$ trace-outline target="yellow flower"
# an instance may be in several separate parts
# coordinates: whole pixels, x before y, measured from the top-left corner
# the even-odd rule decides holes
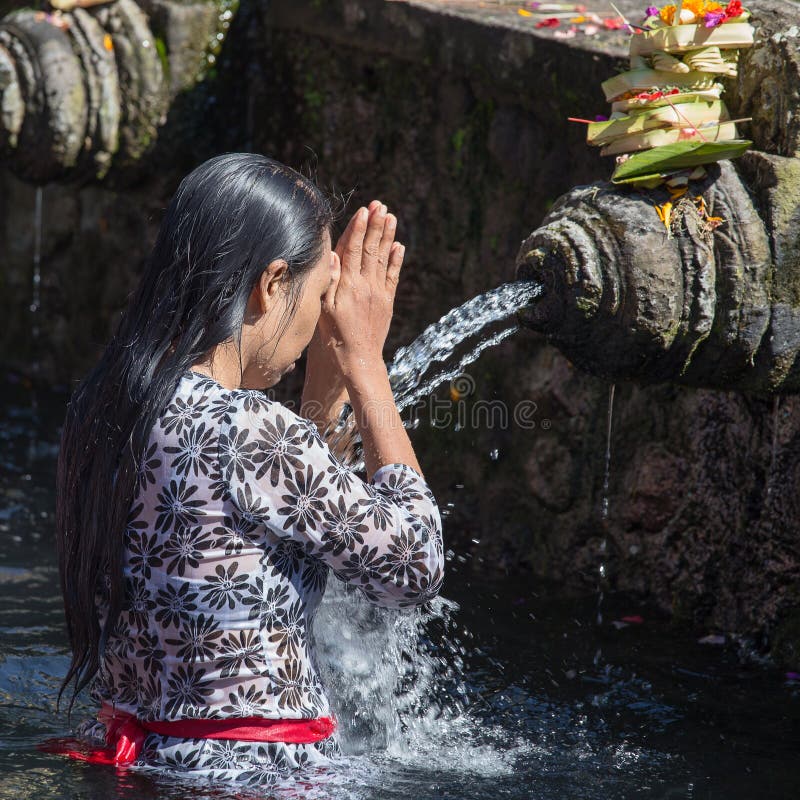
[[[669,25],[673,24],[676,9],[676,5],[667,5],[660,9],[659,14],[661,19]]]
[[[704,0],[684,0],[681,8],[692,12],[697,17],[703,16],[704,7],[705,3]]]

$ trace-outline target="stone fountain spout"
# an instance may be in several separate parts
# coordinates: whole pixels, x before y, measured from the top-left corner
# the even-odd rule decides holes
[[[40,184],[52,181],[97,181],[112,175],[135,172],[143,158],[151,153],[176,97],[202,82],[214,63],[239,0],[203,0],[188,4],[175,0],[93,0],[84,9],[77,0],[58,0],[56,5],[67,10],[35,11],[29,8],[13,9],[0,20],[0,158],[20,179]],[[7,10],[9,0],[0,0],[0,10]]]
[[[524,325],[544,333],[576,366],[611,380],[630,379],[646,382],[672,381],[693,386],[761,393],[797,393],[800,389],[800,169],[798,160],[751,151],[736,165],[727,161],[710,167],[706,178],[689,186],[679,229],[671,236],[654,208],[670,199],[666,190],[630,190],[602,182],[574,188],[556,202],[540,227],[523,242],[517,261],[517,277],[534,279],[544,286],[544,296],[520,315]],[[723,222],[711,232],[689,197],[702,196],[708,216],[722,218]]]

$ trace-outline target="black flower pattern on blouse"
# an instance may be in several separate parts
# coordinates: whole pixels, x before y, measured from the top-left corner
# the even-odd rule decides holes
[[[383,494],[389,499],[397,503],[404,505],[410,504],[423,500],[423,494],[416,482],[409,474],[391,474],[388,478],[384,485],[377,490]]]
[[[400,605],[403,607],[427,603],[437,597],[440,592],[443,581],[443,571],[438,567],[433,573],[421,575],[413,580],[409,585],[409,590],[405,593],[406,600]]]
[[[392,511],[394,507],[388,499],[373,489],[367,496],[359,501],[359,505],[364,512],[365,516],[370,518],[375,526],[383,532],[392,524]]]
[[[391,536],[392,544],[389,545],[389,553],[384,557],[388,568],[388,574],[383,578],[384,582],[391,580],[401,584],[408,582],[413,579],[417,573],[427,573],[426,560],[426,551],[422,542],[417,539],[412,528]]]
[[[176,671],[168,678],[165,694],[167,700],[165,711],[168,715],[192,717],[203,716],[203,708],[207,716],[208,710],[204,700],[214,692],[210,678],[205,678],[207,670],[189,665],[178,666]]]
[[[143,455],[137,470],[137,490],[142,491],[147,489],[149,485],[154,485],[156,481],[155,474],[155,470],[162,465],[162,461],[158,456],[158,442],[153,442],[147,449]]]
[[[250,749],[247,745],[238,744],[234,741],[222,740],[209,740],[210,750],[207,758],[204,762],[204,768],[211,769],[227,770],[236,768],[240,761],[249,755]]]
[[[282,474],[290,474],[294,471],[303,469],[303,462],[301,457],[303,453],[304,443],[301,433],[301,426],[294,424],[287,425],[283,417],[278,417],[274,424],[269,421],[257,431],[260,438],[259,449],[254,461],[261,464],[254,476],[256,481],[267,474],[271,486],[276,487]]]
[[[172,533],[164,545],[162,553],[168,572],[176,572],[180,576],[184,576],[187,566],[194,569],[198,568],[203,558],[204,551],[210,549],[213,545],[213,539],[210,532],[205,532],[201,526],[194,528],[181,528]]]
[[[313,554],[309,554],[305,559],[301,579],[302,582],[307,591],[314,592],[323,593],[326,585],[328,574],[328,569],[327,565]]]
[[[239,430],[236,426],[232,426],[228,433],[222,433],[219,437],[219,458],[224,479],[229,482],[234,477],[243,483],[245,479],[246,472],[252,472],[255,468],[253,457],[258,447],[258,442],[249,438],[249,431],[245,429]]]
[[[149,675],[146,680],[140,694],[138,703],[142,719],[153,720],[161,719],[161,708],[163,699],[162,684],[160,678],[153,675]]]
[[[191,662],[208,660],[214,656],[217,646],[217,642],[221,637],[223,632],[213,616],[206,616],[202,613],[197,616],[183,617],[182,625],[177,638],[166,638],[166,643],[176,648],[175,653],[179,659]]]
[[[265,700],[265,692],[251,684],[246,690],[243,685],[238,685],[236,691],[228,694],[228,703],[222,706],[222,713],[230,717],[244,717],[257,716]]]
[[[270,519],[270,506],[265,502],[264,498],[255,493],[250,485],[246,484],[243,488],[237,488],[235,500],[243,521],[250,525],[250,530],[253,530],[260,526],[262,526]]]
[[[192,422],[200,419],[203,413],[203,406],[208,398],[204,395],[198,399],[191,396],[187,399],[178,396],[167,408],[167,412],[161,417],[161,426],[165,434],[176,433],[180,435],[185,427],[190,426]]]
[[[243,600],[244,604],[251,606],[249,613],[249,620],[260,620],[263,626],[271,627],[282,611],[283,606],[289,603],[291,596],[289,587],[281,584],[273,585],[261,577],[257,577],[251,586],[250,595]]]
[[[179,625],[182,618],[190,616],[198,607],[196,602],[200,593],[192,590],[192,584],[184,582],[176,589],[174,583],[168,583],[163,589],[159,589],[157,595],[157,608],[154,618],[164,628]]]
[[[137,639],[138,647],[135,654],[137,659],[141,659],[145,670],[153,676],[157,676],[163,669],[163,662],[167,652],[160,647],[160,641],[157,635],[148,631],[143,631]]]
[[[144,681],[143,676],[139,674],[134,665],[130,663],[123,664],[121,673],[116,681],[117,695],[117,701],[121,703],[131,704],[136,703],[144,688]]]
[[[212,608],[221,609],[227,606],[231,610],[243,601],[244,597],[249,594],[248,586],[249,574],[239,572],[239,563],[235,561],[228,566],[217,564],[213,575],[204,575],[200,590],[203,594],[201,600]]]
[[[303,669],[302,663],[298,660],[288,660],[278,667],[277,673],[273,678],[279,708],[283,710],[296,711],[303,709],[303,701],[307,682]]]
[[[155,609],[156,605],[150,593],[150,588],[144,579],[137,576],[129,579],[126,586],[126,602],[125,609],[130,616],[131,624],[138,628],[146,627],[150,612]]]
[[[208,413],[213,421],[217,423],[230,423],[233,414],[236,412],[237,406],[235,402],[228,393],[213,399],[209,405],[208,409]]]
[[[195,484],[187,484],[186,478],[182,478],[179,482],[174,479],[158,493],[159,505],[155,506],[155,511],[159,513],[155,521],[155,527],[162,532],[167,532],[176,528],[191,525],[196,525],[202,508],[206,505],[206,501],[199,498],[191,499],[197,492],[199,487]]]
[[[368,533],[370,527],[363,522],[365,515],[357,502],[348,506],[345,502],[343,497],[339,496],[336,501],[329,500],[326,515],[326,526],[321,538],[324,543],[322,548],[323,552],[331,552],[337,556],[346,550],[351,551],[360,545],[364,544],[364,534]]]
[[[357,478],[354,472],[337,459],[332,456],[331,463],[327,466],[326,471],[328,478],[333,484],[337,492],[345,492],[349,491]]]
[[[163,562],[161,555],[163,547],[156,532],[148,533],[145,525],[144,529],[138,530],[129,525],[127,532],[127,544],[129,552],[129,562],[132,572],[136,573],[147,579],[151,578],[153,569],[161,566]]]
[[[215,547],[223,547],[227,556],[240,554],[245,546],[255,545],[258,541],[257,525],[253,522],[251,516],[234,512],[230,516],[226,516],[223,521],[223,525],[212,530],[217,538],[215,542]]]
[[[381,580],[383,576],[379,570],[385,556],[379,555],[377,547],[371,548],[367,545],[363,545],[359,551],[353,551],[343,563],[339,573],[344,580],[366,584],[374,580]]]
[[[279,657],[289,656],[295,658],[299,657],[302,644],[306,637],[306,623],[302,601],[298,599],[289,608],[282,610],[281,614],[277,615],[272,627],[273,633],[268,637],[269,641],[277,645],[276,652]]]
[[[206,423],[202,422],[195,426],[189,427],[180,435],[177,445],[164,447],[164,452],[176,455],[170,464],[176,473],[185,477],[204,475],[208,475],[213,466],[217,452],[217,438],[212,428],[206,429]]]
[[[273,547],[267,549],[263,559],[265,565],[271,566],[270,578],[281,574],[286,578],[299,571],[305,558],[303,546],[292,540],[282,540]]]
[[[287,493],[280,496],[285,505],[278,509],[278,514],[285,517],[283,524],[284,531],[294,526],[299,532],[304,532],[309,526],[316,528],[320,523],[325,506],[323,499],[328,493],[328,487],[323,484],[324,474],[319,472],[315,475],[312,467],[308,466],[306,472],[298,470],[294,473],[294,479],[288,478],[285,482]]]
[[[283,750],[278,748],[273,742],[266,745],[259,745],[256,749],[257,763],[252,769],[247,771],[245,784],[253,786],[271,786],[289,775],[292,767]]]
[[[225,678],[238,676],[240,671],[245,669],[252,674],[258,674],[263,663],[262,648],[260,637],[256,631],[251,629],[232,633],[222,639],[219,652],[218,665],[221,670],[221,677]]]
[[[443,562],[439,512],[425,481],[411,468],[397,463],[382,466],[368,483],[336,459],[313,425],[257,391],[229,390],[212,380],[188,371],[152,431],[137,472],[137,490],[126,525],[124,558],[125,600],[102,656],[91,697],[114,703],[145,720],[231,717],[314,717],[330,713],[314,661],[313,620],[331,570],[374,603],[394,608],[413,607],[434,598],[441,587]],[[221,776],[233,770],[245,782],[276,773],[275,763],[253,771],[256,743],[220,745],[148,734],[144,759]],[[290,765],[303,765],[336,748],[333,739],[310,745],[270,744],[263,752]],[[98,614],[107,613],[107,592],[98,591]]]
[[[208,491],[212,500],[225,502],[230,499],[230,483],[223,477],[222,473],[219,469],[215,469],[209,476],[209,480]]]

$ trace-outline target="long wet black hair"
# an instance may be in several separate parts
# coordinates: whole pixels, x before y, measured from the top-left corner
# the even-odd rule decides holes
[[[133,293],[116,332],[95,367],[75,391],[68,405],[58,457],[56,527],[60,574],[72,659],[58,698],[71,685],[70,710],[78,693],[90,683],[99,668],[105,644],[124,604],[123,558],[124,535],[142,458],[151,428],[174,392],[181,375],[223,341],[241,342],[241,330],[249,295],[268,263],[280,258],[288,263],[289,317],[293,312],[307,271],[323,255],[325,230],[330,232],[334,216],[328,199],[311,181],[285,165],[257,154],[238,153],[216,156],[198,167],[182,181],[167,209],[137,289]],[[102,598],[107,613],[98,614],[98,597]]]

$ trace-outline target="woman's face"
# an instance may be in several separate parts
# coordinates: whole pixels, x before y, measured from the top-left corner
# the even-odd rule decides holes
[[[290,291],[291,280],[285,268],[285,262],[273,262],[265,272],[251,295],[246,321],[243,330],[243,348],[249,355],[245,362],[242,386],[248,388],[263,388],[274,386],[294,365],[312,338],[321,312],[322,300],[330,284],[333,267],[330,234],[326,231],[324,235],[323,253],[305,275],[295,304]]]

